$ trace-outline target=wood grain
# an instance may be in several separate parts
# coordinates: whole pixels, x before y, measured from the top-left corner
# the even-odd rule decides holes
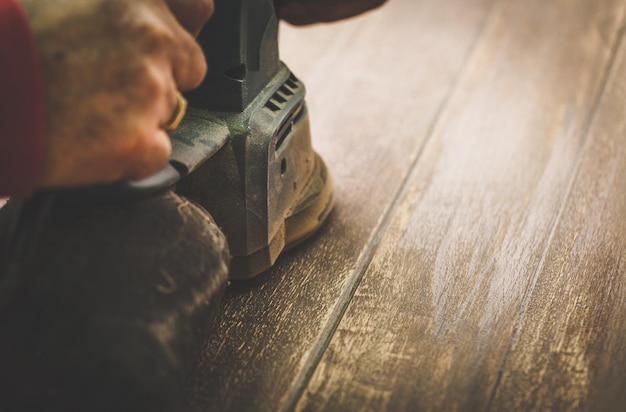
[[[286,26],[282,28],[282,57],[307,85],[314,143],[328,164],[336,183],[336,209],[318,237],[301,249],[287,255],[273,271],[252,284],[234,285],[228,291],[220,322],[207,345],[191,383],[188,410],[278,410],[292,403],[348,300],[355,283],[369,259],[380,223],[394,201],[449,95],[476,42],[493,0],[394,0],[378,12],[342,24],[297,30]]]
[[[298,410],[487,410],[519,318],[532,291],[546,249],[565,201],[618,41],[618,33],[623,22],[624,1],[564,0],[499,0],[484,35],[412,175],[383,240],[298,405]],[[525,341],[519,340],[520,362],[510,365],[511,377],[519,364],[526,365],[533,354],[524,351]],[[547,317],[543,303],[550,299],[559,300],[558,288],[538,299],[536,311]],[[508,389],[501,389],[494,411],[524,404],[507,404]],[[612,351],[621,350],[621,331],[612,335]],[[616,260],[608,267],[615,279],[622,264]],[[567,320],[567,306],[555,304],[560,316]],[[530,389],[537,388],[542,381],[528,377]],[[505,376],[503,383],[514,387],[519,381]],[[542,343],[535,330],[528,325],[528,334]],[[612,300],[618,299],[623,290],[612,290]],[[623,377],[622,370],[611,370],[615,377]],[[545,397],[558,388],[548,386]],[[609,325],[622,328],[622,320]],[[527,396],[524,387],[517,398]]]
[[[532,294],[506,364],[492,406],[492,410],[576,410],[621,411],[626,409],[626,119],[626,44],[622,44],[615,66],[592,128],[579,171]]]

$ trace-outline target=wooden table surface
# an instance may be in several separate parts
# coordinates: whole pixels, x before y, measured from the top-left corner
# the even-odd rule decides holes
[[[284,256],[273,270],[255,281],[230,286],[222,312],[192,379],[187,411],[391,411],[626,410],[626,45],[623,30],[626,19],[626,0],[391,0],[383,9],[348,22],[303,29],[281,27],[281,57],[307,85],[314,145],[326,161],[336,182],[336,207],[327,225],[305,246]]]

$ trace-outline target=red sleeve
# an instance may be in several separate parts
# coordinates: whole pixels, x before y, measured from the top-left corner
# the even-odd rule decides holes
[[[25,13],[17,0],[0,0],[0,196],[7,195],[19,197],[27,197],[35,190],[41,179],[45,138],[45,96],[44,85],[34,37]]]

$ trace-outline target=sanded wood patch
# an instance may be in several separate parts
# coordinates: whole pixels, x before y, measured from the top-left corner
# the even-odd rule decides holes
[[[617,48],[624,12],[624,1],[577,1],[503,0],[497,3],[486,31],[419,162],[377,252],[298,405],[298,410],[487,410],[513,410],[531,405],[546,409],[576,405],[577,392],[586,383],[574,381],[576,368],[588,366],[593,357],[583,358],[587,345],[599,349],[609,349],[621,366],[595,369],[603,375],[589,391],[615,394],[617,383],[609,377],[623,378],[623,315],[610,321],[624,309],[623,268],[623,221],[608,233],[584,236],[576,241],[571,230],[563,234],[566,247],[554,249],[552,270],[540,276],[540,289],[533,288],[578,167],[591,122]],[[532,291],[536,290],[530,312],[499,387],[499,377],[520,318]],[[614,152],[614,157],[598,156],[596,168],[605,159],[609,179],[624,178],[624,157]],[[583,273],[606,270],[606,280],[582,280],[566,287],[574,266]],[[623,192],[613,188],[615,207],[605,224],[623,217]],[[587,192],[583,182],[578,190],[584,205],[597,206],[596,189]],[[619,119],[620,132],[612,143],[624,150],[623,125]],[[603,326],[615,332],[603,332],[609,341],[594,345]],[[568,348],[574,356],[570,363],[557,365]],[[623,116],[623,99],[614,110],[614,117]],[[552,284],[551,271],[567,273]],[[571,247],[582,247],[577,257],[569,257]],[[596,354],[605,363],[611,362],[612,355]],[[593,303],[606,298],[605,311]],[[572,368],[568,376],[557,376],[565,367]],[[554,360],[551,345],[561,345]],[[547,338],[558,332],[557,342]],[[599,175],[588,184],[598,184]],[[495,403],[490,402],[497,387]],[[601,323],[590,329],[596,319]]]
[[[623,411],[626,407],[626,118],[623,113],[626,106],[626,45],[622,43],[615,67],[591,130],[580,168],[549,250],[506,364],[493,404],[493,410],[570,410]]]

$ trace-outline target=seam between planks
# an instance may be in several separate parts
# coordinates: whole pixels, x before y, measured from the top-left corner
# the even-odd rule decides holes
[[[458,73],[449,91],[439,106],[427,130],[425,139],[418,149],[393,199],[381,215],[382,216],[365,245],[364,250],[359,257],[346,286],[337,301],[328,320],[322,329],[319,337],[313,345],[304,365],[296,376],[293,384],[286,394],[286,400],[280,410],[284,412],[293,411],[297,406],[334,335],[371,262],[386,231],[404,195],[409,189],[409,183],[426,148],[436,132],[450,102],[457,93],[463,80],[466,76],[474,56],[489,26],[495,15],[496,6],[505,0],[492,0],[479,32],[470,48]]]
[[[491,410],[498,388],[500,387],[506,364],[508,360],[519,333],[538,280],[543,270],[549,251],[565,210],[570,201],[572,189],[579,175],[583,157],[591,141],[590,135],[597,120],[597,114],[601,105],[604,100],[610,80],[614,78],[617,74],[616,62],[622,48],[625,43],[624,38],[626,31],[626,17],[624,7],[620,19],[620,27],[617,33],[617,37],[607,64],[602,75],[599,90],[593,105],[589,113],[582,143],[578,152],[573,171],[564,194],[556,217],[553,223],[539,263],[529,287],[524,296],[518,317],[516,321],[504,355],[495,381],[489,396],[485,411]]]

